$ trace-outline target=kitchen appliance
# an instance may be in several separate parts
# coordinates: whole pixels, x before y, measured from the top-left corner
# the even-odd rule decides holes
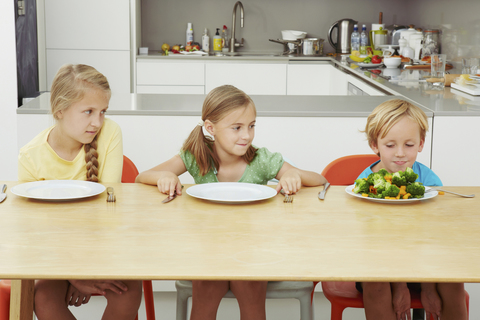
[[[378,30],[371,30],[369,34],[370,38],[370,43],[373,50],[382,50],[381,46],[387,44],[387,37],[388,31],[383,29],[381,26]]]
[[[350,40],[354,25],[359,22],[352,19],[342,19],[335,22],[330,28],[328,32],[328,40],[330,44],[335,50],[336,53],[349,54],[351,50]],[[333,40],[333,33],[335,29],[337,30],[336,37],[336,41]]]

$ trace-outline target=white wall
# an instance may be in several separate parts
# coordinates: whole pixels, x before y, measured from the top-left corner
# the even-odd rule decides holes
[[[16,49],[14,11],[14,0],[0,1],[0,42],[1,46],[0,55],[0,143],[0,180],[8,181],[17,180],[17,128],[16,116],[17,96],[16,57]]]

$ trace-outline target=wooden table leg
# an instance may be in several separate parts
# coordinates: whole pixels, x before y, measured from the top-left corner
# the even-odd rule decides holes
[[[11,280],[11,290],[10,313],[10,320],[33,320],[34,293],[34,280]]]

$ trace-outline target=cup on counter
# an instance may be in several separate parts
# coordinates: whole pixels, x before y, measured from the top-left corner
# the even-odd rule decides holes
[[[479,63],[479,61],[480,59],[476,58],[466,58],[462,59],[462,74],[477,74]]]
[[[446,65],[446,54],[432,54],[431,57],[431,78],[438,79],[438,81],[430,82],[434,89],[443,90],[444,88],[445,67]]]

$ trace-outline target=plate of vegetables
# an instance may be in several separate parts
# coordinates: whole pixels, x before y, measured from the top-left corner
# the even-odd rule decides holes
[[[347,187],[345,191],[352,196],[377,202],[392,203],[396,204],[407,203],[431,199],[438,195],[438,191],[425,186],[419,182],[415,182],[418,176],[410,167],[403,171],[399,171],[394,173],[390,173],[384,169],[380,169],[378,172],[370,174],[367,178],[357,179],[354,184]]]

